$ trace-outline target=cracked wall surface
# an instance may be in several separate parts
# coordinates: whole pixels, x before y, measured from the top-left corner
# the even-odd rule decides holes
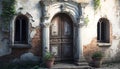
[[[82,44],[84,47],[84,54],[85,56],[88,60],[89,61],[91,60],[90,57],[92,53],[91,52],[95,52],[93,51],[96,50],[98,48],[103,50],[105,54],[106,54],[104,58],[105,58],[104,61],[106,62],[115,61],[113,62],[118,61],[119,61],[119,54],[118,54],[120,51],[118,47],[119,47],[120,35],[120,22],[119,17],[120,19],[119,9],[117,8],[120,8],[120,2],[115,2],[119,0],[101,0],[101,7],[95,11],[93,9],[92,4],[93,6],[93,1],[91,1],[85,9],[85,16],[88,16],[89,20],[90,20],[87,26],[82,27]],[[104,17],[108,19],[110,23],[110,43],[111,45],[107,47],[101,46],[103,47],[97,46],[97,39],[94,38],[97,37],[97,24],[99,19],[103,17]],[[108,4],[109,2],[109,6]],[[90,53],[89,52],[90,50]],[[87,54],[89,55],[86,55]]]
[[[31,48],[13,48],[9,46],[10,41],[8,40],[11,38],[9,38],[11,35],[10,36],[8,32],[7,35],[5,31],[4,33],[2,30],[2,28],[0,28],[0,56],[1,56],[0,58],[4,60],[5,61],[14,60],[12,59],[18,58],[23,54],[29,52],[33,53],[35,56],[41,56],[41,33],[40,22],[41,14],[41,10],[39,2],[39,0],[33,0],[35,1],[31,0],[16,0],[16,5],[15,3],[16,10],[16,14],[13,20],[11,21],[14,23],[16,16],[17,18],[17,13],[18,15],[21,14],[27,16],[29,20],[29,26],[30,24],[29,29],[30,31],[29,32],[30,38],[29,36],[30,40]],[[0,24],[3,23],[3,21],[2,23],[0,18]],[[12,23],[10,24],[12,25],[11,27],[12,29],[13,27]],[[1,8],[0,9],[0,15],[1,13]],[[1,5],[0,3],[0,7],[3,7]],[[12,32],[12,30],[9,31]],[[1,0],[0,2],[1,4]],[[3,38],[4,36],[4,40]]]
[[[91,59],[91,54],[95,51],[99,49],[102,49],[105,53],[106,54],[105,59],[106,57],[105,61],[120,61],[120,42],[120,9],[120,5],[116,4],[120,2],[115,2],[118,0],[101,0],[101,8],[100,8],[95,11],[93,7],[93,0],[88,0],[90,1],[88,5],[85,8],[84,17],[88,16],[89,22],[86,26],[81,27],[81,46],[84,46],[84,55],[88,61],[88,63]],[[31,18],[30,25],[30,34],[29,32],[30,38],[30,43],[32,46],[31,48],[25,49],[15,49],[11,48],[8,46],[9,40],[6,38],[9,38],[9,33],[7,36],[6,32],[2,32],[1,27],[0,28],[0,56],[4,56],[8,58],[17,57],[21,56],[22,54],[27,52],[31,52],[35,55],[40,56],[42,55],[42,40],[41,42],[42,38],[41,18],[42,17],[41,10],[40,4],[39,1],[41,0],[17,0],[16,5],[16,13],[19,13],[24,14],[29,13]],[[103,17],[107,18],[110,22],[110,44],[112,44],[108,47],[99,47],[97,44],[97,24],[99,19],[101,18]],[[1,8],[1,0],[0,1],[0,15],[2,11]],[[3,23],[1,20],[1,16],[0,19],[0,27],[2,22]],[[51,10],[48,12],[52,11],[53,12],[58,10],[57,8],[55,11]],[[8,57],[8,55],[9,53],[9,56],[13,56],[12,57]],[[51,19],[53,15],[51,13]],[[3,39],[4,36],[4,41]],[[108,4],[109,2],[109,6]],[[20,9],[21,8],[23,9]]]

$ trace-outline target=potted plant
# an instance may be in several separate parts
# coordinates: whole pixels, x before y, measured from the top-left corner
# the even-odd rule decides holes
[[[104,52],[99,51],[97,51],[93,53],[92,56],[92,66],[98,68],[100,67],[102,63],[103,53]]]
[[[47,68],[51,68],[53,66],[54,62],[55,59],[54,54],[50,53],[51,52],[46,52],[46,54],[44,58],[45,64]]]

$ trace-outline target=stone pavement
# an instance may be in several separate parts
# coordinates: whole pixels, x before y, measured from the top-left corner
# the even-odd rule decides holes
[[[106,63],[108,64],[104,64],[99,68],[91,68],[94,69],[120,69],[120,63]]]
[[[73,64],[70,64],[62,63],[60,64],[56,64],[50,69],[120,69],[120,63],[111,63],[103,64],[100,68],[88,67],[81,66],[77,66]]]

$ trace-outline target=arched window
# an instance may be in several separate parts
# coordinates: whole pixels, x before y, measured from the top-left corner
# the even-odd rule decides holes
[[[109,43],[110,41],[110,27],[109,20],[106,18],[100,18],[97,25],[97,41],[100,42],[105,43]]]
[[[15,22],[14,26],[15,24],[14,28],[15,32],[14,33],[14,43],[17,44],[28,44],[28,18],[27,17],[23,15],[19,15],[19,17],[18,15],[15,21]]]

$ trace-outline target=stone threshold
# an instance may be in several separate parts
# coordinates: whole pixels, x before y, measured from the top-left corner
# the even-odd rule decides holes
[[[91,67],[90,66],[86,66],[84,65],[78,66],[74,64],[66,63],[57,63],[59,64],[54,64],[54,66],[50,69],[91,69]]]

